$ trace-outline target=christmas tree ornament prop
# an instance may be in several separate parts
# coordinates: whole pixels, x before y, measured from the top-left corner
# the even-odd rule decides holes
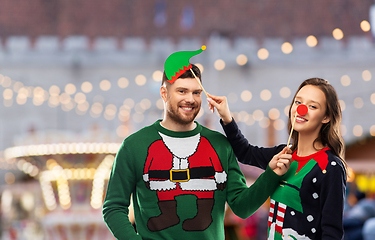
[[[207,93],[203,87],[200,80],[199,80],[192,69],[192,66],[189,61],[191,57],[192,57],[199,54],[205,50],[207,46],[203,45],[200,50],[192,51],[182,51],[176,52],[172,54],[166,59],[164,67],[167,78],[170,83],[173,84],[175,80],[179,78],[182,74],[188,70],[190,70],[204,92],[207,96]]]
[[[301,116],[303,116],[307,114],[308,110],[307,106],[302,104],[297,107],[296,111],[292,125],[289,137],[287,144],[287,146],[289,146],[292,134],[296,120],[297,114]]]

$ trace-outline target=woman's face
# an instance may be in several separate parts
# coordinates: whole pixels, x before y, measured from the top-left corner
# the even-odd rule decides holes
[[[319,87],[312,85],[306,85],[300,89],[295,98],[291,111],[291,120],[293,123],[297,107],[301,104],[307,105],[308,111],[306,114],[302,116],[297,114],[296,121],[293,129],[301,134],[313,134],[317,137],[319,133],[321,126],[325,123],[329,122],[329,118],[326,114],[326,99],[325,95],[322,90],[319,89]]]

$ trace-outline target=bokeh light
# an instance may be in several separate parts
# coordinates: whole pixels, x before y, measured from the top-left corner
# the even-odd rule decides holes
[[[278,109],[274,108],[273,108],[271,109],[270,109],[268,113],[268,117],[272,120],[275,120],[279,118],[280,116],[280,111]]]
[[[285,124],[284,120],[280,119],[276,119],[273,124],[273,126],[276,130],[280,131],[284,129],[286,124]]]
[[[285,54],[289,54],[293,51],[293,47],[291,43],[287,42],[284,42],[281,47],[282,52]]]
[[[335,29],[334,29],[332,33],[333,37],[337,40],[341,40],[344,36],[343,31],[341,29],[337,28]]]
[[[214,62],[214,66],[216,70],[221,71],[225,68],[226,64],[225,63],[222,59],[219,59]]]
[[[364,20],[363,20],[360,24],[361,29],[365,32],[366,32],[370,31],[371,27],[370,23],[368,21]]]
[[[351,84],[351,80],[349,76],[348,75],[344,75],[340,78],[342,79],[340,80],[342,85],[345,86],[349,86]]]
[[[339,100],[340,108],[341,106],[341,111],[344,111],[346,109],[346,105],[344,100]]]
[[[153,74],[152,76],[153,80],[157,82],[161,82],[163,77],[163,72],[159,70],[156,70]]]
[[[262,90],[260,94],[260,98],[264,101],[266,101],[270,100],[272,96],[271,92],[267,89],[263,89],[265,90]]]
[[[260,121],[264,118],[264,114],[263,111],[262,111],[258,109],[254,111],[252,115],[254,119],[254,120],[259,121]]]
[[[368,70],[364,70],[362,73],[362,77],[364,81],[370,81],[372,79],[372,75],[370,71]]]
[[[372,125],[370,128],[370,132],[371,136],[375,136],[375,125]]]
[[[355,125],[353,128],[353,132],[354,136],[358,137],[362,136],[363,132],[363,129],[361,125]]]
[[[311,35],[307,37],[306,40],[306,44],[310,47],[315,47],[318,43],[318,41],[316,37],[312,35]]]
[[[141,74],[139,75],[137,75],[135,79],[135,83],[139,86],[141,86],[145,85],[147,80],[145,76]]]
[[[354,99],[354,104],[355,108],[360,109],[363,107],[364,103],[362,98],[360,97],[358,97]]]
[[[241,66],[245,65],[248,61],[248,59],[246,55],[242,54],[241,54],[237,56],[236,60],[237,64]]]
[[[93,86],[90,82],[86,81],[82,83],[81,88],[82,92],[86,93],[90,93],[93,89]]]
[[[290,97],[291,93],[291,90],[287,87],[283,87],[279,90],[281,91],[279,92],[281,97],[283,98],[287,98]]]
[[[246,90],[245,90],[241,93],[241,97],[242,101],[247,102],[249,102],[252,98],[252,93],[250,91]]]
[[[129,80],[127,78],[123,77],[122,77],[120,78],[119,78],[117,83],[119,87],[125,89],[123,88],[127,88],[129,84]]]
[[[109,80],[104,79],[104,80],[101,81],[99,85],[100,89],[103,91],[107,91],[111,88],[111,84]]]
[[[76,92],[76,88],[74,84],[70,83],[68,83],[65,87],[65,92],[70,95],[74,94]]]
[[[269,53],[267,49],[263,48],[262,48],[258,50],[257,55],[260,60],[265,60],[269,57]]]

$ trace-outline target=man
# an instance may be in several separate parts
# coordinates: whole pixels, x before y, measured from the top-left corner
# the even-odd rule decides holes
[[[164,114],[163,118],[131,135],[125,139],[117,155],[113,166],[103,207],[104,220],[116,239],[224,239],[224,228],[223,224],[225,205],[226,201],[236,215],[245,219],[255,212],[275,190],[282,175],[288,170],[290,155],[281,153],[275,156],[267,169],[250,188],[246,186],[245,179],[239,168],[237,161],[230,145],[222,134],[208,129],[194,121],[201,108],[201,97],[202,89],[197,79],[201,79],[200,69],[192,64],[190,70],[185,71],[171,83],[164,72],[160,93],[164,103]],[[137,232],[136,233],[128,218],[128,209],[132,194]]]

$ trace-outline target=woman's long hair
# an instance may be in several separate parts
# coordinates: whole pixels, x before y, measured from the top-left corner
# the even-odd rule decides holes
[[[342,114],[341,113],[341,108],[339,103],[337,94],[335,90],[328,82],[329,81],[319,78],[311,78],[306,80],[300,85],[293,98],[292,104],[290,105],[289,112],[288,129],[291,130],[291,110],[297,94],[301,88],[307,85],[311,85],[316,86],[325,94],[326,100],[326,116],[328,116],[330,120],[328,123],[324,123],[320,129],[318,137],[315,139],[313,144],[315,149],[315,143],[319,141],[325,146],[328,146],[334,154],[340,158],[344,165],[347,171],[347,164],[344,158],[344,150],[345,146],[340,130]],[[293,130],[292,136],[293,142],[291,149],[293,151],[297,150],[298,143],[298,139],[299,133]],[[320,149],[316,149],[317,151]]]

